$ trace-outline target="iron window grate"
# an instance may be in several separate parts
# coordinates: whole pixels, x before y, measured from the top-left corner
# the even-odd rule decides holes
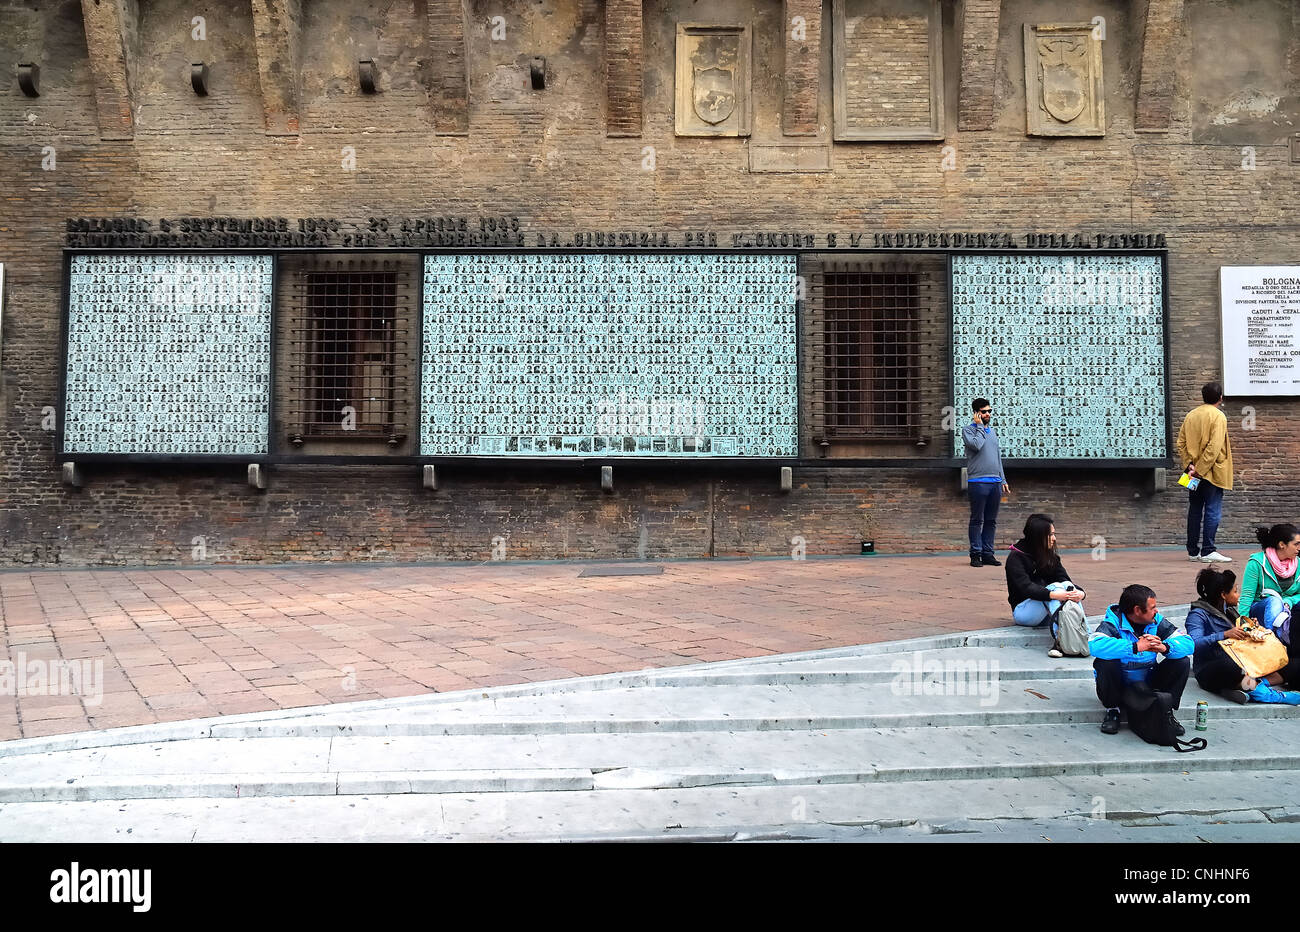
[[[920,374],[924,340],[920,321],[925,295],[923,277],[918,271],[825,271],[823,280],[824,372],[823,398],[825,436],[836,439],[912,439],[920,435]]]
[[[286,334],[290,383],[286,414],[290,440],[295,443],[312,440],[386,440],[393,444],[404,440],[411,389],[406,359],[410,342],[410,274],[393,262],[353,261],[341,269],[309,269],[295,272],[291,291],[293,307]]]

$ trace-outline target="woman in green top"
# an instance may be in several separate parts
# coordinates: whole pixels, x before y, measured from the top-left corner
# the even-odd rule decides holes
[[[1249,614],[1266,625],[1290,648],[1290,621],[1293,608],[1300,599],[1300,572],[1296,571],[1300,563],[1300,530],[1295,525],[1287,523],[1257,529],[1256,536],[1261,546],[1261,551],[1251,556],[1246,563],[1241,588],[1240,606],[1248,607]]]

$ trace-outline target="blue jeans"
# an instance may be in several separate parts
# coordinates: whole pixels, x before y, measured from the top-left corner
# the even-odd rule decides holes
[[[1013,608],[1013,621],[1018,625],[1033,627],[1038,627],[1058,610],[1062,603],[1056,600],[1040,601],[1031,599],[1023,601]]]
[[[1290,611],[1279,596],[1264,596],[1253,603],[1250,607],[1249,613],[1252,618],[1261,619],[1265,626],[1276,633],[1275,625],[1283,623],[1290,614]]]
[[[971,507],[969,527],[970,551],[972,555],[981,554],[993,555],[995,551],[996,520],[1001,496],[1002,482],[968,482],[968,490]]]
[[[1215,537],[1220,524],[1224,490],[1202,478],[1197,488],[1189,493],[1187,548],[1189,556],[1204,556],[1217,551]],[[1197,548],[1198,538],[1202,533],[1203,528],[1199,554]]]

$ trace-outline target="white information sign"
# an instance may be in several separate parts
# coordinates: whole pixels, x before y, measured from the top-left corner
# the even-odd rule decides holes
[[[1300,396],[1300,266],[1249,266],[1245,267],[1222,267],[1220,271],[1224,390],[1227,396]]]

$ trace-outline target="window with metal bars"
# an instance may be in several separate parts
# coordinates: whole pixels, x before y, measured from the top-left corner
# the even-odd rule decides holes
[[[828,270],[824,273],[824,425],[827,438],[850,439],[912,439],[920,434],[920,403],[922,275],[915,270],[879,271],[855,269],[842,271]]]
[[[290,310],[286,346],[290,383],[287,387],[286,425],[290,442],[299,447],[310,441],[386,441],[391,448],[404,441],[408,430],[409,389],[410,273],[399,261],[354,260],[333,262],[324,261],[291,271]]]

